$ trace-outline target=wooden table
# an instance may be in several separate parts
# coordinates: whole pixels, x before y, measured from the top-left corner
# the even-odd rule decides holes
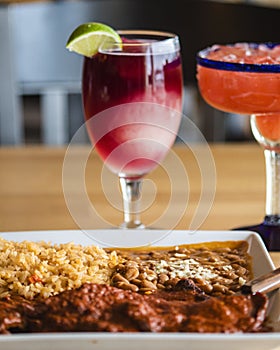
[[[0,231],[49,230],[89,228],[102,228],[118,224],[122,221],[121,202],[117,178],[103,167],[102,163],[90,146],[73,146],[66,152],[66,148],[52,148],[41,146],[28,146],[24,147],[0,147]],[[226,230],[242,225],[247,225],[260,222],[264,216],[265,196],[265,179],[264,160],[261,148],[252,142],[251,144],[214,144],[210,146],[213,157],[213,164],[210,158],[197,160],[194,155],[203,156],[197,153],[195,145],[190,147],[176,145],[169,154],[164,163],[146,178],[143,188],[143,221],[147,224],[165,228],[188,229],[197,207],[202,213],[201,223],[197,229],[206,230]],[[81,181],[76,181],[76,171],[87,158],[84,176],[89,202],[85,201],[80,192]],[[280,265],[280,253],[270,253],[276,265]],[[199,203],[202,184],[204,186],[202,203]],[[199,169],[205,163],[209,165],[208,169]],[[63,168],[67,170],[64,174],[64,187],[62,183]],[[69,200],[75,204],[68,208],[67,204]],[[211,182],[217,185],[215,192],[213,185],[210,189]]]

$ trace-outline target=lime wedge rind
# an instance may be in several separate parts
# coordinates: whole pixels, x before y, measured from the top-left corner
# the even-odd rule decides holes
[[[121,39],[118,33],[113,29],[107,25],[100,23],[94,22],[90,22],[79,25],[72,33],[69,38],[67,42],[66,47],[69,51],[75,52],[79,54],[87,57],[91,57],[97,53],[100,46],[104,43],[122,43]]]

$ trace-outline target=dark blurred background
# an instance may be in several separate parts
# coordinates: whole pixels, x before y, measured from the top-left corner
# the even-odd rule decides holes
[[[227,115],[206,105],[199,95],[196,80],[196,53],[201,49],[215,43],[280,41],[279,23],[280,19],[280,1],[237,1],[175,0],[105,0],[73,1],[38,1],[10,4],[0,1],[0,41],[5,43],[0,52],[0,143],[5,144],[30,143],[67,144],[83,121],[80,90],[80,82],[82,57],[66,50],[65,45],[68,37],[74,28],[83,22],[92,21],[104,22],[117,29],[151,29],[175,32],[179,35],[181,41],[184,73],[184,113],[196,123],[208,141],[225,142],[239,142],[252,140],[247,116]],[[88,142],[85,134],[80,141]],[[183,123],[180,131],[185,132]]]

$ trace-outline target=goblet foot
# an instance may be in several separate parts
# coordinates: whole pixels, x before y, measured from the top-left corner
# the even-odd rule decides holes
[[[255,225],[236,228],[232,229],[235,230],[240,230],[251,231],[255,232],[259,234],[263,240],[265,245],[269,251],[280,251],[280,216],[276,215],[271,215],[273,216],[265,216],[264,220],[262,223]]]
[[[139,222],[125,222],[120,225],[121,230],[122,229],[145,229],[146,227],[143,223]]]

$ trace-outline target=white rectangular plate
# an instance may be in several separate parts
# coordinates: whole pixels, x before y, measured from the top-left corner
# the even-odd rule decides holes
[[[206,334],[184,333],[72,333],[25,334],[7,335],[0,335],[0,349],[11,350],[33,350],[37,349],[44,350],[72,350],[76,349],[85,350],[129,350],[133,349],[138,350],[157,350],[167,350],[171,349],[176,350],[200,350],[204,349],[211,350],[237,350],[257,350],[280,349],[280,326],[276,332],[251,334]],[[9,240],[20,241],[26,240],[33,241],[45,241],[55,243],[63,243],[72,242],[84,245],[94,244],[101,247],[116,246],[120,247],[148,245],[153,246],[167,246],[214,241],[246,240],[249,244],[249,252],[253,258],[253,272],[256,277],[264,273],[271,271],[274,267],[269,255],[258,235],[252,232],[240,231],[201,231],[191,232],[187,231],[143,230],[89,230],[87,231],[43,231],[11,232],[1,233],[1,237]],[[280,323],[280,293],[279,291],[272,297],[270,305],[269,316],[278,327]]]

